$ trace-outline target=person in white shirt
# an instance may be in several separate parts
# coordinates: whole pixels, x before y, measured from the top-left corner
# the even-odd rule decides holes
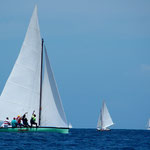
[[[6,117],[6,119],[2,125],[1,127],[8,128],[11,124],[8,117]]]

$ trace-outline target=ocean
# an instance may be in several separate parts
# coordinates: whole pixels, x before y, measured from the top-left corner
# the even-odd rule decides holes
[[[124,130],[114,129],[110,131],[104,132],[99,132],[95,130],[97,129],[71,129],[69,134],[51,133],[19,133],[0,133],[0,149],[3,150],[150,150],[150,131],[146,130]]]

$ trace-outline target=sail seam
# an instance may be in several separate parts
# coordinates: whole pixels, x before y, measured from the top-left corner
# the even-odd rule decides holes
[[[15,104],[21,106],[23,105],[19,103],[15,103],[11,101],[13,100],[8,101],[10,100],[6,100],[4,101],[10,103]],[[24,107],[31,108],[33,107],[29,107],[26,105],[24,105]],[[0,99],[0,101],[1,101],[1,100]]]
[[[21,64],[16,63],[16,65],[20,67],[21,66],[22,66],[27,69],[32,70],[30,71],[35,72],[35,70],[31,69],[32,68],[25,66],[27,65]]]
[[[39,56],[39,52],[35,50],[32,48],[30,48],[30,50],[38,54]],[[28,48],[29,44],[25,43],[23,43],[23,46],[27,46]],[[32,45],[32,44],[31,43],[31,45]]]
[[[39,95],[39,92],[33,90],[29,88],[22,86],[21,85],[14,82],[9,81],[7,82],[18,86],[31,91]]]

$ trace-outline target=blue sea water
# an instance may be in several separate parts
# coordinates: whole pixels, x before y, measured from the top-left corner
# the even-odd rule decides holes
[[[69,134],[51,133],[0,133],[0,149],[3,150],[150,150],[150,131],[144,130],[113,130],[105,132],[99,132],[94,129],[71,129]]]

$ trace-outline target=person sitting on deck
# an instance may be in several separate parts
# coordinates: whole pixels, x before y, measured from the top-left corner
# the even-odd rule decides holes
[[[27,112],[23,115],[22,119],[24,127],[29,127],[28,120],[26,117]]]
[[[15,118],[15,116],[11,122],[11,124],[13,128],[17,127],[17,122]]]
[[[8,128],[11,124],[8,117],[6,117],[6,119],[2,125],[1,127]]]
[[[32,125],[36,125],[37,128],[36,117],[35,111],[33,111],[32,116],[30,121],[31,125],[32,128]]]
[[[16,119],[17,123],[17,126],[22,127],[23,125],[22,123],[21,125],[22,116],[21,118],[19,114]]]

